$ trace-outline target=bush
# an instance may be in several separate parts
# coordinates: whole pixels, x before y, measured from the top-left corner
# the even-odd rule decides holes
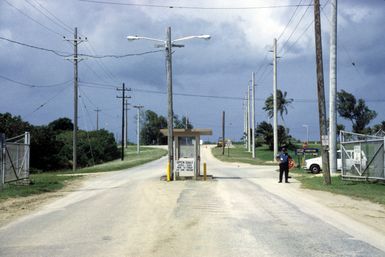
[[[112,160],[119,158],[119,152],[113,134],[105,130],[101,130],[97,131],[90,131],[92,132],[80,131],[78,133],[77,158],[77,165],[80,167],[86,167]],[[72,157],[73,153],[72,140],[72,132],[68,131],[61,133],[57,136],[58,140],[63,146],[58,154],[66,161],[62,168],[72,168]]]
[[[259,142],[263,140],[265,144],[267,144],[268,145],[270,150],[273,150],[274,146],[273,127],[272,125],[266,122],[261,122],[258,126],[256,130],[256,135],[257,137]],[[285,127],[284,127],[280,125],[278,127],[278,145],[282,146],[286,146],[289,150],[295,148],[291,141],[292,141],[292,137],[289,134]]]
[[[20,116],[12,116],[10,113],[0,114],[0,133],[5,133],[7,137],[10,137],[22,134],[26,131],[31,131],[30,162],[31,171],[46,171],[72,168],[72,157],[73,153],[72,149],[72,133],[73,125],[70,119],[66,118],[60,118],[48,124],[48,126],[33,126],[28,123],[23,121]],[[113,134],[105,130],[101,130],[89,132],[78,130],[77,161],[78,167],[85,167],[119,158],[119,152]]]

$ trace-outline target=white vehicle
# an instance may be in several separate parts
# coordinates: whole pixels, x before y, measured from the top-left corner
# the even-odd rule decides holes
[[[365,169],[367,160],[364,152],[359,149],[355,149],[353,150],[345,150],[345,151],[347,155],[346,162],[346,166],[350,168],[352,171],[356,170],[358,171],[362,169]],[[313,158],[306,160],[305,161],[305,169],[309,170],[313,173],[319,173],[322,169],[321,170],[322,164],[322,157],[315,157],[317,158]],[[341,150],[337,150],[337,170],[342,170]]]

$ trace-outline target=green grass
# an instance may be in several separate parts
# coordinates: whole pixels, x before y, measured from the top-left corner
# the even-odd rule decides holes
[[[49,192],[53,192],[62,189],[66,184],[75,179],[82,177],[82,175],[76,175],[74,176],[72,171],[66,170],[68,171],[47,172],[30,175],[31,184],[29,185],[6,184],[0,192],[0,202],[10,198],[22,197]],[[141,151],[139,155],[136,152],[136,146],[129,146],[125,153],[125,157],[124,161],[118,160],[113,161],[98,165],[77,170],[75,174],[113,171],[130,168],[158,159],[167,154],[167,151],[163,149],[147,147],[141,147]]]
[[[100,172],[113,171],[125,169],[141,165],[148,162],[158,159],[167,154],[167,150],[157,148],[145,147],[140,147],[140,154],[137,154],[136,146],[128,146],[125,152],[125,157],[123,161],[120,159],[86,168],[80,169],[75,173],[89,173]]]
[[[27,185],[6,184],[3,189],[0,193],[0,202],[5,199],[18,197],[22,197],[49,192],[53,192],[62,189],[68,181],[70,181],[79,178],[79,176],[64,176],[57,173],[42,173],[40,174],[31,174],[30,176],[31,184]]]
[[[297,169],[291,172],[295,174],[295,179],[299,180],[303,188],[314,190],[325,191],[329,192],[348,196],[359,199],[365,199],[380,204],[385,205],[385,184],[380,184],[367,182],[349,181],[345,181],[341,179],[341,176],[332,176],[332,181],[331,185],[325,185],[323,176],[310,174],[303,170]]]
[[[324,185],[323,175],[314,175],[302,169],[296,168],[289,172],[300,182],[302,187],[307,189],[331,192],[332,193],[344,195],[359,199],[363,199],[378,203],[385,205],[385,185],[366,182],[343,181],[340,176],[332,176],[332,185]],[[230,148],[230,156],[227,155],[227,147],[225,150],[225,155],[222,155],[222,148],[213,148],[212,153],[217,159],[228,162],[239,162],[257,165],[263,165],[268,164],[277,165],[270,163],[265,163],[272,160],[273,152],[267,148],[267,146],[258,147],[256,150],[256,159],[252,159],[251,153],[247,152],[243,145],[234,145],[236,148]],[[293,150],[288,153],[298,162]],[[309,145],[309,147],[320,148],[320,145]],[[309,156],[308,158],[313,158]]]
[[[234,148],[225,148],[225,153],[226,154],[222,155],[222,148],[217,148],[219,147],[212,148],[212,152],[214,156],[218,159],[222,161],[229,162],[236,162],[247,163],[257,165],[267,165],[265,164],[276,165],[272,163],[273,159],[273,152],[269,150],[267,146],[256,147],[256,157],[254,160],[252,157],[252,153],[247,152],[243,145],[238,144],[234,144]]]

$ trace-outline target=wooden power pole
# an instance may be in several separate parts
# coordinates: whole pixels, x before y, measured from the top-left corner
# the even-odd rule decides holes
[[[314,0],[314,7],[315,41],[316,55],[316,63],[317,81],[318,103],[319,115],[320,137],[321,145],[322,167],[324,178],[324,183],[328,185],[331,184],[331,180],[329,167],[328,144],[328,136],[326,117],[326,108],[325,99],[324,80],[323,68],[322,49],[321,25],[320,10],[320,0]]]

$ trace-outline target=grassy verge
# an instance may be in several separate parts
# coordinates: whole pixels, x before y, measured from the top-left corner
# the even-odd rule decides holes
[[[7,184],[4,187],[2,191],[0,191],[0,202],[9,198],[22,197],[38,194],[57,191],[63,188],[66,184],[72,180],[79,178],[79,176],[64,176],[57,173],[42,173],[40,174],[31,174],[30,176],[31,184],[27,185]]]
[[[363,199],[367,200],[384,205],[385,205],[385,185],[381,184],[367,182],[349,181],[345,181],[341,179],[341,176],[332,176],[332,185],[325,185],[323,176],[319,174],[320,175],[315,175],[299,169],[295,169],[295,170],[291,172],[295,174],[295,179],[300,180],[302,188],[314,190],[325,191],[329,192],[348,196],[359,199]]]
[[[343,181],[340,176],[332,177],[332,185],[324,185],[323,175],[314,175],[302,169],[297,168],[289,172],[300,182],[302,187],[307,189],[325,191],[337,194],[345,195],[354,198],[367,200],[385,205],[385,185],[366,182]],[[212,151],[213,155],[219,160],[229,162],[239,162],[260,165],[273,164],[268,162],[272,160],[273,153],[266,146],[258,147],[256,150],[256,159],[252,159],[251,153],[247,152],[243,146],[244,145],[235,145],[235,148],[230,148],[230,155],[228,156],[226,147],[225,155],[222,155],[222,148],[213,148]],[[288,151],[291,156],[295,157],[294,152]],[[317,145],[312,145],[311,147],[320,147]]]
[[[273,152],[269,150],[267,146],[256,147],[256,157],[254,160],[251,153],[247,152],[243,145],[235,144],[233,148],[225,148],[225,153],[226,154],[222,155],[222,148],[217,148],[219,147],[212,148],[212,152],[214,156],[218,159],[222,161],[229,162],[236,162],[247,163],[257,165],[276,165],[272,163],[273,157]]]
[[[10,198],[22,197],[49,192],[53,192],[62,189],[67,184],[73,180],[82,177],[81,173],[88,173],[114,171],[133,167],[158,159],[167,154],[167,151],[163,149],[147,147],[142,147],[139,156],[136,152],[136,146],[129,146],[125,153],[125,161],[117,160],[98,165],[77,170],[77,175],[74,176],[71,171],[48,172],[36,174],[31,174],[30,178],[31,182],[29,186],[24,185],[6,184],[0,192],[0,202]]]
[[[140,154],[137,154],[136,146],[129,146],[125,152],[125,157],[123,161],[119,160],[116,160],[102,164],[97,165],[90,167],[84,168],[77,171],[77,173],[89,173],[100,172],[113,171],[125,169],[141,165],[148,162],[158,159],[167,154],[167,150],[161,149],[160,148],[142,147],[140,149]]]

